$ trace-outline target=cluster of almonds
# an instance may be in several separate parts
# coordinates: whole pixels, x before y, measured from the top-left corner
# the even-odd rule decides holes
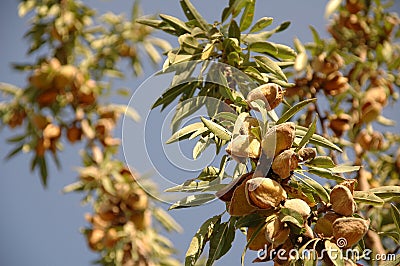
[[[271,178],[258,176],[252,172],[242,176],[234,182],[230,184],[222,190],[217,192],[217,196],[222,200],[226,202],[228,207],[228,212],[233,216],[244,216],[253,213],[257,213],[262,216],[266,215],[266,222],[257,235],[253,238],[253,234],[257,231],[257,227],[249,227],[247,233],[247,240],[253,239],[248,249],[255,250],[265,249],[265,247],[272,248],[294,247],[293,246],[289,237],[291,232],[287,222],[282,222],[278,215],[281,208],[286,208],[301,215],[304,221],[303,227],[306,231],[306,235],[311,238],[313,237],[312,231],[306,222],[311,213],[311,208],[304,200],[296,198],[288,199],[288,194],[285,187]]]
[[[340,46],[345,47],[353,46],[357,48],[361,54],[363,49],[367,46],[371,47],[375,49],[379,43],[383,43],[391,34],[399,22],[397,16],[391,14],[385,15],[384,19],[381,17],[374,18],[370,16],[366,16],[371,5],[370,1],[358,0],[346,0],[346,4],[344,9],[339,14],[334,17],[334,23],[327,29]],[[378,25],[382,28],[378,31],[370,26]],[[379,20],[378,24],[374,19]],[[364,57],[366,57],[365,53]]]
[[[29,78],[30,85],[35,88],[35,100],[32,102],[37,102],[40,107],[50,106],[54,103],[71,104],[75,107],[85,107],[94,104],[96,100],[96,95],[98,92],[98,87],[95,81],[90,79],[86,79],[84,74],[76,67],[72,65],[61,65],[58,59],[53,58],[47,62],[43,62],[33,73]]]
[[[249,250],[259,250],[267,248],[268,255],[271,249],[283,249],[288,252],[296,246],[297,241],[305,242],[304,240],[316,238],[327,239],[334,243],[345,240],[340,243],[340,248],[350,248],[361,240],[368,230],[369,226],[369,222],[361,218],[352,217],[356,210],[356,204],[353,198],[354,186],[354,182],[346,181],[341,184],[334,187],[330,194],[330,204],[328,204],[324,214],[321,218],[317,219],[317,214],[312,212],[310,207],[314,207],[316,204],[309,204],[305,200],[298,198],[294,198],[288,199],[288,195],[294,194],[289,187],[276,181],[271,178],[257,176],[252,172],[242,176],[223,189],[217,192],[217,195],[221,200],[226,202],[229,214],[233,216],[243,216],[257,212],[261,216],[265,216],[265,222],[261,229],[257,227],[249,227],[247,231],[247,241],[252,240],[249,246]],[[279,215],[281,208],[289,209],[291,212],[295,212],[303,218],[302,230],[300,236],[297,232],[292,232],[287,222],[282,221]],[[289,265],[289,261],[281,261],[277,256],[273,260],[279,265]],[[318,220],[312,229],[312,222],[316,219]]]
[[[331,190],[330,197],[330,202],[332,210],[324,214],[324,216],[317,220],[313,231],[320,237],[333,237],[332,241],[338,241],[341,239],[346,241],[341,243],[341,248],[349,248],[360,241],[367,232],[369,227],[369,222],[361,218],[351,217],[355,212],[357,206],[353,198],[354,188],[354,182],[348,182],[346,181],[341,184],[337,185]]]
[[[286,90],[288,98],[297,95],[303,97],[308,98],[322,89],[326,95],[336,96],[343,93],[348,90],[349,86],[348,82],[348,78],[343,76],[343,74],[338,70],[343,66],[344,62],[341,56],[336,53],[328,54],[324,52],[312,59],[311,66],[312,69],[308,69],[307,73],[305,77],[295,79],[296,86]]]
[[[295,189],[287,184],[293,170],[297,168],[299,163],[314,159],[317,151],[313,148],[304,148],[296,153],[292,147],[295,137],[295,123],[288,122],[270,127],[264,135],[261,141],[256,137],[254,128],[259,127],[259,120],[249,116],[241,120],[234,133],[239,133],[233,137],[226,150],[237,162],[244,162],[248,157],[255,162],[259,162],[261,156],[265,155],[273,159],[271,170],[265,175],[257,171],[243,175],[216,193],[219,198],[226,203],[228,212],[232,216],[244,216],[255,213],[265,217],[266,221],[262,228],[249,227],[247,233],[247,240],[253,239],[248,248],[254,250],[280,248],[288,251],[294,247],[299,233],[292,232],[287,222],[281,220],[280,212],[283,207],[300,215],[303,219],[301,235],[302,239],[310,239],[316,236],[334,241],[343,238],[348,242],[343,248],[351,247],[361,239],[368,230],[369,223],[361,218],[351,218],[357,208],[352,196],[354,183],[346,182],[333,188],[331,194],[331,200],[326,213],[312,229],[312,222],[316,217],[317,213],[311,213],[311,207],[316,206],[302,192]],[[268,110],[272,110],[282,101],[283,93],[282,89],[277,84],[265,84],[250,92],[247,97],[247,102],[252,109],[258,111],[258,105],[251,104],[256,100],[262,100]],[[340,67],[338,61],[330,61],[320,57],[319,71],[328,76]],[[332,119],[337,124],[347,124],[348,116],[342,115]],[[274,262],[280,265],[287,265],[288,261],[281,261],[276,257]],[[342,134],[338,128],[338,135]]]
[[[110,250],[117,247],[117,245],[123,244],[124,255],[123,256],[123,265],[127,266],[140,265],[144,265],[151,251],[150,240],[139,236],[139,232],[146,231],[151,225],[151,213],[149,209],[149,200],[147,195],[136,182],[136,177],[130,174],[129,169],[123,169],[119,174],[129,176],[132,182],[114,184],[115,189],[115,193],[111,194],[104,189],[102,196],[96,204],[93,216],[90,214],[86,214],[86,220],[91,224],[90,229],[85,230],[88,244],[91,249],[95,251],[100,251],[106,249]],[[83,174],[80,178],[86,181],[94,180],[98,177],[91,174]],[[138,253],[137,258],[132,257],[132,245]],[[123,243],[118,242],[123,241]]]

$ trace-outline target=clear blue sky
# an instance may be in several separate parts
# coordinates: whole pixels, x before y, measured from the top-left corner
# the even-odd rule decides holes
[[[76,174],[72,167],[81,165],[77,154],[79,147],[66,147],[62,155],[63,168],[60,172],[51,166],[48,188],[44,191],[36,173],[30,173],[28,163],[30,156],[20,155],[7,162],[0,161],[0,266],[54,266],[89,265],[97,257],[87,247],[83,237],[78,230],[85,225],[84,213],[89,211],[88,207],[81,207],[80,200],[82,195],[76,194],[63,195],[60,189],[76,180]],[[293,21],[289,29],[273,38],[274,41],[291,45],[294,36],[305,42],[312,40],[308,25],[314,25],[323,37],[327,35],[324,31],[326,23],[323,17],[326,1],[315,0],[303,1],[286,0],[274,1],[262,1],[258,0],[255,17],[270,16],[275,19],[274,25],[287,20]],[[0,81],[22,86],[26,85],[26,76],[11,70],[10,63],[32,61],[32,58],[25,57],[28,43],[21,38],[29,26],[27,20],[17,17],[17,1],[3,0],[0,5],[0,33],[2,37],[0,53]],[[223,207],[221,203],[214,203],[203,207],[170,212],[181,224],[185,230],[182,235],[174,234],[170,236],[179,252],[178,257],[182,260],[191,238],[201,223],[212,215],[218,214]],[[145,14],[162,13],[183,17],[178,0],[150,0],[152,1],[141,1]],[[204,0],[192,0],[201,13],[210,21],[219,20],[221,11],[228,1]],[[107,1],[90,0],[85,2],[102,13],[108,11],[119,13],[131,10],[132,1],[121,0]],[[238,233],[234,246],[227,256],[214,265],[240,265],[240,257],[244,244],[244,237]],[[116,83],[117,86],[124,86],[134,90],[155,71],[147,65],[145,75],[139,78],[129,78],[125,81]],[[11,147],[5,144],[5,139],[15,133],[6,129],[1,132],[0,158],[4,158]],[[152,165],[147,161],[139,161],[133,165],[139,172],[149,172]],[[255,254],[248,254],[245,265],[249,265]],[[177,41],[166,35],[160,35],[175,44]]]

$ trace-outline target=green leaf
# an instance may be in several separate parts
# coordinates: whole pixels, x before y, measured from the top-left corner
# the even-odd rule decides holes
[[[400,232],[400,212],[398,208],[393,204],[391,204],[391,213],[394,223],[396,226],[398,232]]]
[[[203,137],[198,141],[193,149],[192,154],[193,158],[196,159],[197,159],[200,154],[211,144],[211,138],[208,136],[204,137],[203,139]]]
[[[333,161],[331,157],[327,156],[317,156],[312,160],[307,163],[307,165],[316,166],[316,167],[325,168],[330,168],[335,167],[335,163]]]
[[[282,71],[280,67],[278,66],[276,62],[275,62],[269,58],[264,56],[255,56],[254,58],[259,66],[266,71],[270,72],[270,73],[274,74],[283,80],[287,82],[287,79],[285,75]]]
[[[316,116],[313,121],[309,128],[309,129],[305,135],[303,137],[300,142],[298,146],[295,150],[295,152],[297,152],[306,145],[311,138],[314,134],[316,130],[316,126],[317,116]]]
[[[17,87],[14,85],[8,83],[0,82],[0,91],[7,94],[15,96],[21,94],[22,94],[23,90],[21,88]]]
[[[276,124],[280,124],[286,122],[296,114],[307,106],[308,104],[316,102],[317,99],[315,98],[311,98],[313,99],[308,99],[300,102],[293,106],[282,115],[280,119],[276,122]]]
[[[209,240],[211,236],[213,233],[215,226],[220,223],[221,215],[218,215],[211,218],[204,222],[194,236],[186,253],[185,260],[185,266],[194,266],[202,253],[206,244]]]
[[[317,31],[314,27],[310,25],[309,27],[312,33],[314,42],[317,46],[322,45],[322,42],[320,37]]]
[[[203,117],[201,117],[201,119],[204,124],[208,129],[215,134],[215,136],[223,140],[230,140],[232,133],[220,125]]]
[[[256,229],[251,237],[247,243],[242,253],[241,258],[241,265],[244,266],[244,260],[246,252],[249,246],[254,240],[261,231],[265,224],[265,219],[264,222],[259,224],[259,225]]]
[[[228,37],[231,38],[236,38],[239,42],[240,40],[240,36],[241,32],[240,29],[235,20],[232,20],[229,25],[228,32]]]
[[[244,31],[250,27],[252,23],[254,16],[255,2],[257,1],[253,0],[248,0],[244,11],[241,18],[240,25],[240,30],[243,31]],[[240,39],[240,35],[239,33],[239,37]]]
[[[259,42],[255,42],[251,43],[248,47],[251,51],[261,53],[266,53],[270,54],[275,55],[278,53],[278,50],[274,43],[273,43],[266,41],[263,41]]]
[[[154,208],[152,213],[155,219],[157,219],[160,223],[168,232],[172,232],[174,231],[180,233],[184,232],[183,231],[183,228],[164,210],[161,208],[157,207],[155,208]]]
[[[158,28],[159,30],[161,27],[161,25],[166,24],[161,20],[153,19],[149,19],[139,18],[141,19],[136,19],[135,22],[141,24],[154,28]]]
[[[354,197],[353,195],[354,200],[358,203],[363,203],[375,206],[381,206],[384,204],[384,200],[383,200],[377,196],[372,192],[368,191],[354,191]]]
[[[333,173],[345,173],[357,171],[361,168],[360,166],[356,166],[342,165],[338,165],[336,166],[328,169]]]
[[[76,191],[79,191],[83,189],[85,185],[85,183],[81,181],[76,181],[78,182],[75,182],[66,186],[62,189],[62,193],[68,193]]]
[[[302,178],[296,176],[298,179],[300,181],[312,190],[315,191],[319,198],[326,203],[328,203],[330,200],[330,196],[329,194],[323,186],[313,179],[301,173],[297,173],[297,174],[302,176]]]
[[[388,199],[394,197],[400,197],[400,186],[382,186],[380,187],[375,188],[368,190],[371,192],[372,192],[379,197],[383,199]]]
[[[304,222],[303,219],[302,215],[298,212],[297,211],[286,208],[281,208],[279,218],[281,222],[287,222],[291,223],[296,226],[300,228],[302,227]]]
[[[235,123],[238,117],[238,115],[234,113],[226,112],[221,112],[214,115],[213,119],[220,121],[222,121],[221,122],[226,120]]]
[[[176,202],[169,207],[169,210],[175,209],[186,208],[203,205],[204,204],[213,200],[216,196],[213,194],[204,193],[202,194],[190,195]]]
[[[9,152],[5,158],[5,160],[9,160],[10,159],[16,155],[20,152],[21,152],[24,146],[24,144],[20,144],[22,145],[19,145],[15,148]]]
[[[158,98],[151,108],[153,109],[160,105],[163,105],[163,109],[167,106],[182,93],[190,88],[193,84],[189,83],[185,83],[187,84],[181,84],[177,86],[172,87],[165,91],[160,98]]]
[[[235,0],[229,2],[229,6],[223,10],[221,20],[222,24],[231,14],[232,16],[232,18],[234,18],[238,16],[241,10],[242,9],[244,8],[248,1],[249,0]]]
[[[195,112],[205,105],[204,104],[206,101],[206,97],[200,97],[194,97],[179,103],[176,108],[176,111],[171,121],[171,125],[173,132],[176,132],[182,120]]]
[[[317,134],[313,134],[313,135],[310,140],[310,144],[311,143],[315,145],[320,146],[334,150],[341,152],[343,152],[341,148],[334,144],[330,141],[323,137]],[[306,134],[308,130],[306,127],[301,127],[303,126],[296,125],[296,136],[298,136],[302,137]]]
[[[255,52],[268,54],[276,58],[278,58],[286,60],[293,60],[296,58],[297,54],[293,49],[288,46],[282,44],[274,43],[266,41],[260,41],[258,42],[254,42],[249,45],[249,49]]]
[[[179,19],[175,17],[163,14],[160,14],[159,17],[168,23],[174,28],[178,31],[178,34],[190,33],[191,31],[191,30],[184,22]]]
[[[254,24],[250,30],[250,33],[254,33],[262,30],[268,26],[272,24],[273,20],[273,18],[269,17],[262,17]]]
[[[208,29],[208,24],[207,22],[201,15],[189,0],[180,0],[180,3],[183,10],[188,20],[195,20],[203,30],[207,31]]]
[[[220,171],[220,169],[216,167],[210,166],[206,166],[208,167],[205,167],[196,179],[204,181],[209,181],[215,179],[217,176],[218,178],[218,174]]]
[[[232,246],[232,242],[234,241],[235,235],[235,228],[234,223],[237,218],[231,217],[229,221],[220,224],[216,226],[215,231],[217,233],[213,233],[210,239],[210,246],[208,258],[206,266],[211,266],[214,262],[220,258],[228,252]]]
[[[45,157],[37,157],[38,159],[37,164],[38,162],[40,173],[42,184],[45,187],[47,187],[47,179],[48,175],[47,168],[47,163]]]
[[[309,168],[308,172],[324,178],[337,181],[339,182],[344,181],[344,178],[334,173],[329,169],[325,168],[315,167],[309,166]]]
[[[235,225],[236,229],[239,229],[243,227],[254,227],[258,226],[261,222],[265,221],[265,217],[258,215],[260,214],[255,213],[240,217],[237,221]]]
[[[224,184],[221,184],[219,179],[215,179],[217,180],[205,181],[199,181],[199,182],[192,180],[188,180],[183,183],[183,184],[172,187],[165,190],[165,192],[191,192],[189,193],[203,191],[207,190],[208,191],[212,190],[216,191],[225,186]]]
[[[194,132],[203,127],[203,123],[202,122],[198,122],[196,123],[191,124],[187,126],[186,126],[173,134],[166,142],[166,144],[169,144],[189,137],[189,133],[190,134]]]
[[[333,264],[336,266],[345,266],[345,264],[343,258],[342,252],[338,246],[334,243],[333,244],[330,240],[326,240],[325,243],[325,245],[326,251]]]

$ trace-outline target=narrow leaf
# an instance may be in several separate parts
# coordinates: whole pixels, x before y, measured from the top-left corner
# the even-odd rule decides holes
[[[335,167],[335,163],[333,161],[331,157],[327,156],[317,156],[312,160],[307,163],[307,165],[316,166],[316,167],[325,168],[330,168]]]
[[[254,33],[262,30],[268,26],[272,24],[273,20],[273,18],[269,17],[262,17],[254,24],[250,30],[250,33]]]
[[[354,200],[358,203],[363,203],[375,206],[381,206],[384,204],[384,200],[383,200],[377,196],[373,193],[369,191],[354,191],[354,197],[353,195]]]
[[[203,127],[203,123],[202,122],[198,122],[196,123],[191,124],[187,126],[186,126],[173,134],[166,142],[168,144],[175,142],[189,136],[188,135],[198,130],[198,129]]]
[[[311,98],[313,99],[308,99],[298,103],[290,108],[290,109],[286,111],[276,123],[276,124],[280,124],[286,122],[296,114],[307,106],[308,104],[316,102],[317,99],[315,98]]]
[[[342,149],[337,146],[330,141],[323,137],[317,134],[315,134],[311,137],[310,142],[310,143],[315,144],[315,145],[324,147],[341,152],[342,152]],[[303,126],[296,125],[296,136],[298,136],[302,137],[306,134],[308,130],[306,127],[301,127]]]
[[[243,31],[244,31],[249,28],[252,23],[254,16],[255,2],[257,1],[253,0],[249,0],[247,3],[246,7],[242,15],[240,23],[240,30]],[[240,37],[240,34],[239,35]]]
[[[297,152],[306,145],[311,138],[315,132],[316,130],[316,126],[317,116],[316,116],[313,121],[309,128],[309,129],[305,135],[303,137],[300,142],[298,146],[295,150],[295,152]]]
[[[274,74],[283,80],[287,82],[287,79],[285,75],[282,71],[280,67],[278,66],[276,62],[275,62],[269,58],[264,56],[256,56],[254,57],[258,65],[266,71],[270,72],[270,73]]]
[[[208,30],[208,24],[207,22],[201,15],[189,0],[180,0],[180,2],[182,9],[183,9],[186,16],[189,20],[196,20],[201,28],[206,31]]]
[[[220,125],[203,117],[201,117],[201,119],[204,124],[208,129],[215,134],[215,136],[223,140],[230,140],[231,138],[231,132],[230,132],[226,129]]]
[[[194,236],[186,253],[185,260],[185,266],[194,266],[202,253],[206,244],[209,240],[214,230],[215,224],[220,223],[221,215],[218,215],[211,218],[204,222]]]
[[[204,194],[191,195],[184,198],[176,202],[169,207],[169,210],[176,209],[185,208],[203,205],[204,204],[214,199],[215,199],[216,196],[213,194],[204,193]]]
[[[380,187],[375,188],[368,190],[371,192],[372,192],[379,197],[383,199],[386,199],[394,197],[400,197],[400,186],[382,186]]]

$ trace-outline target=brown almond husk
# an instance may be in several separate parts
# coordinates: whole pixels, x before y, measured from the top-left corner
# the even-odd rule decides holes
[[[284,206],[284,207],[292,210],[297,212],[301,214],[303,218],[307,218],[311,213],[311,210],[308,204],[304,201],[300,199],[294,198],[296,199],[290,199],[285,201]]]
[[[292,171],[296,169],[298,165],[299,160],[297,154],[292,150],[285,150],[277,156],[275,158],[272,164],[272,170],[277,174],[283,179],[290,177]]]
[[[314,228],[314,232],[320,236],[325,237],[332,237],[333,235],[333,224],[335,220],[342,217],[342,216],[333,212],[327,212],[324,216],[318,219],[316,223]]]
[[[232,140],[228,145],[227,149],[226,147],[226,152],[231,155],[234,159],[237,158],[250,158],[256,159],[260,157],[261,149],[260,151],[261,146],[260,142],[254,137],[253,136],[245,135],[239,135],[232,139]]]
[[[231,216],[242,216],[250,214],[256,211],[257,210],[254,206],[250,205],[247,199],[246,192],[246,184],[244,181],[242,184],[237,187],[234,191],[232,198],[230,202],[228,211]]]
[[[303,148],[298,152],[299,160],[302,162],[306,162],[311,160],[315,158],[317,154],[316,148],[305,147],[307,148]]]
[[[267,131],[263,139],[261,144],[263,152],[270,158],[274,157],[283,151],[288,149],[292,146],[295,136],[295,124],[292,122],[286,122],[288,123],[283,123],[272,127]]]
[[[69,142],[74,143],[77,141],[81,140],[83,132],[82,133],[82,129],[74,125],[67,129],[67,133],[66,135]]]
[[[286,226],[283,222],[280,221],[278,217],[276,217],[266,225],[265,238],[266,238],[268,242],[272,243],[273,247],[276,247],[285,243],[289,236],[290,230],[290,228]]]
[[[280,184],[273,180],[269,178],[260,177],[256,177],[251,179],[246,182],[246,192],[247,198],[250,204],[257,207],[261,209],[269,209],[277,207],[283,200],[287,199],[287,194]]]
[[[253,176],[253,172],[251,172],[246,174],[245,174],[237,178],[220,190],[216,192],[216,196],[220,199],[225,202],[230,202],[233,195],[235,189],[244,182],[248,180]]]
[[[354,192],[357,181],[354,179],[346,179],[346,180],[340,183],[340,185],[344,186],[348,188],[352,194],[353,196],[354,194]],[[364,169],[359,169],[362,170]]]
[[[385,87],[381,86],[376,86],[368,89],[365,93],[363,98],[363,102],[375,101],[376,102],[383,106],[384,106],[387,104],[387,100],[388,96]]]
[[[131,217],[130,218],[130,219],[133,223],[134,224],[136,229],[142,231],[146,229],[150,226],[151,226],[151,212],[148,210],[144,210],[146,211],[141,211],[133,212]]]
[[[250,107],[258,112],[258,108],[254,105],[253,106],[252,101],[258,100],[262,100],[265,104],[265,108],[269,111],[274,109],[275,108],[282,102],[283,98],[284,92],[281,86],[278,85],[273,83],[267,83],[256,88],[249,92],[246,99]]]
[[[136,189],[135,191],[130,194],[127,200],[127,204],[131,210],[136,211],[142,211],[148,208],[148,197],[146,193],[141,189]]]
[[[348,79],[347,77],[344,77],[342,73],[338,71],[334,71],[336,72],[331,73],[327,76],[326,80],[323,85],[323,89],[326,94],[333,96],[338,95],[344,92],[349,88]]]
[[[365,123],[369,123],[376,120],[381,113],[383,108],[382,104],[372,99],[371,100],[364,102],[361,108],[362,113],[361,114],[361,121]]]
[[[71,86],[78,72],[78,70],[75,66],[71,65],[62,65],[58,70],[54,78],[54,88],[57,90],[63,90],[66,86]]]
[[[349,248],[359,242],[367,232],[369,227],[369,222],[361,218],[347,217],[343,218],[338,218],[333,224],[333,235],[336,240],[343,238],[347,241],[347,245],[343,248]]]
[[[260,230],[253,240],[250,244],[248,248],[251,250],[253,250],[257,251],[261,249],[267,249],[267,248],[269,244],[265,237],[266,227],[268,225],[264,225]],[[249,227],[247,231],[247,242],[251,239],[254,233],[256,232],[257,228],[258,227]]]
[[[347,216],[351,216],[356,210],[357,205],[356,204],[354,200],[351,192],[350,189],[345,186],[341,185],[336,185],[332,190],[330,194],[330,202],[332,206],[333,211],[341,215]]]
[[[350,126],[351,116],[347,114],[341,114],[337,115],[334,115],[328,119],[330,120],[329,126],[331,129],[335,134],[335,135],[339,137],[343,135],[344,132],[350,129]]]

